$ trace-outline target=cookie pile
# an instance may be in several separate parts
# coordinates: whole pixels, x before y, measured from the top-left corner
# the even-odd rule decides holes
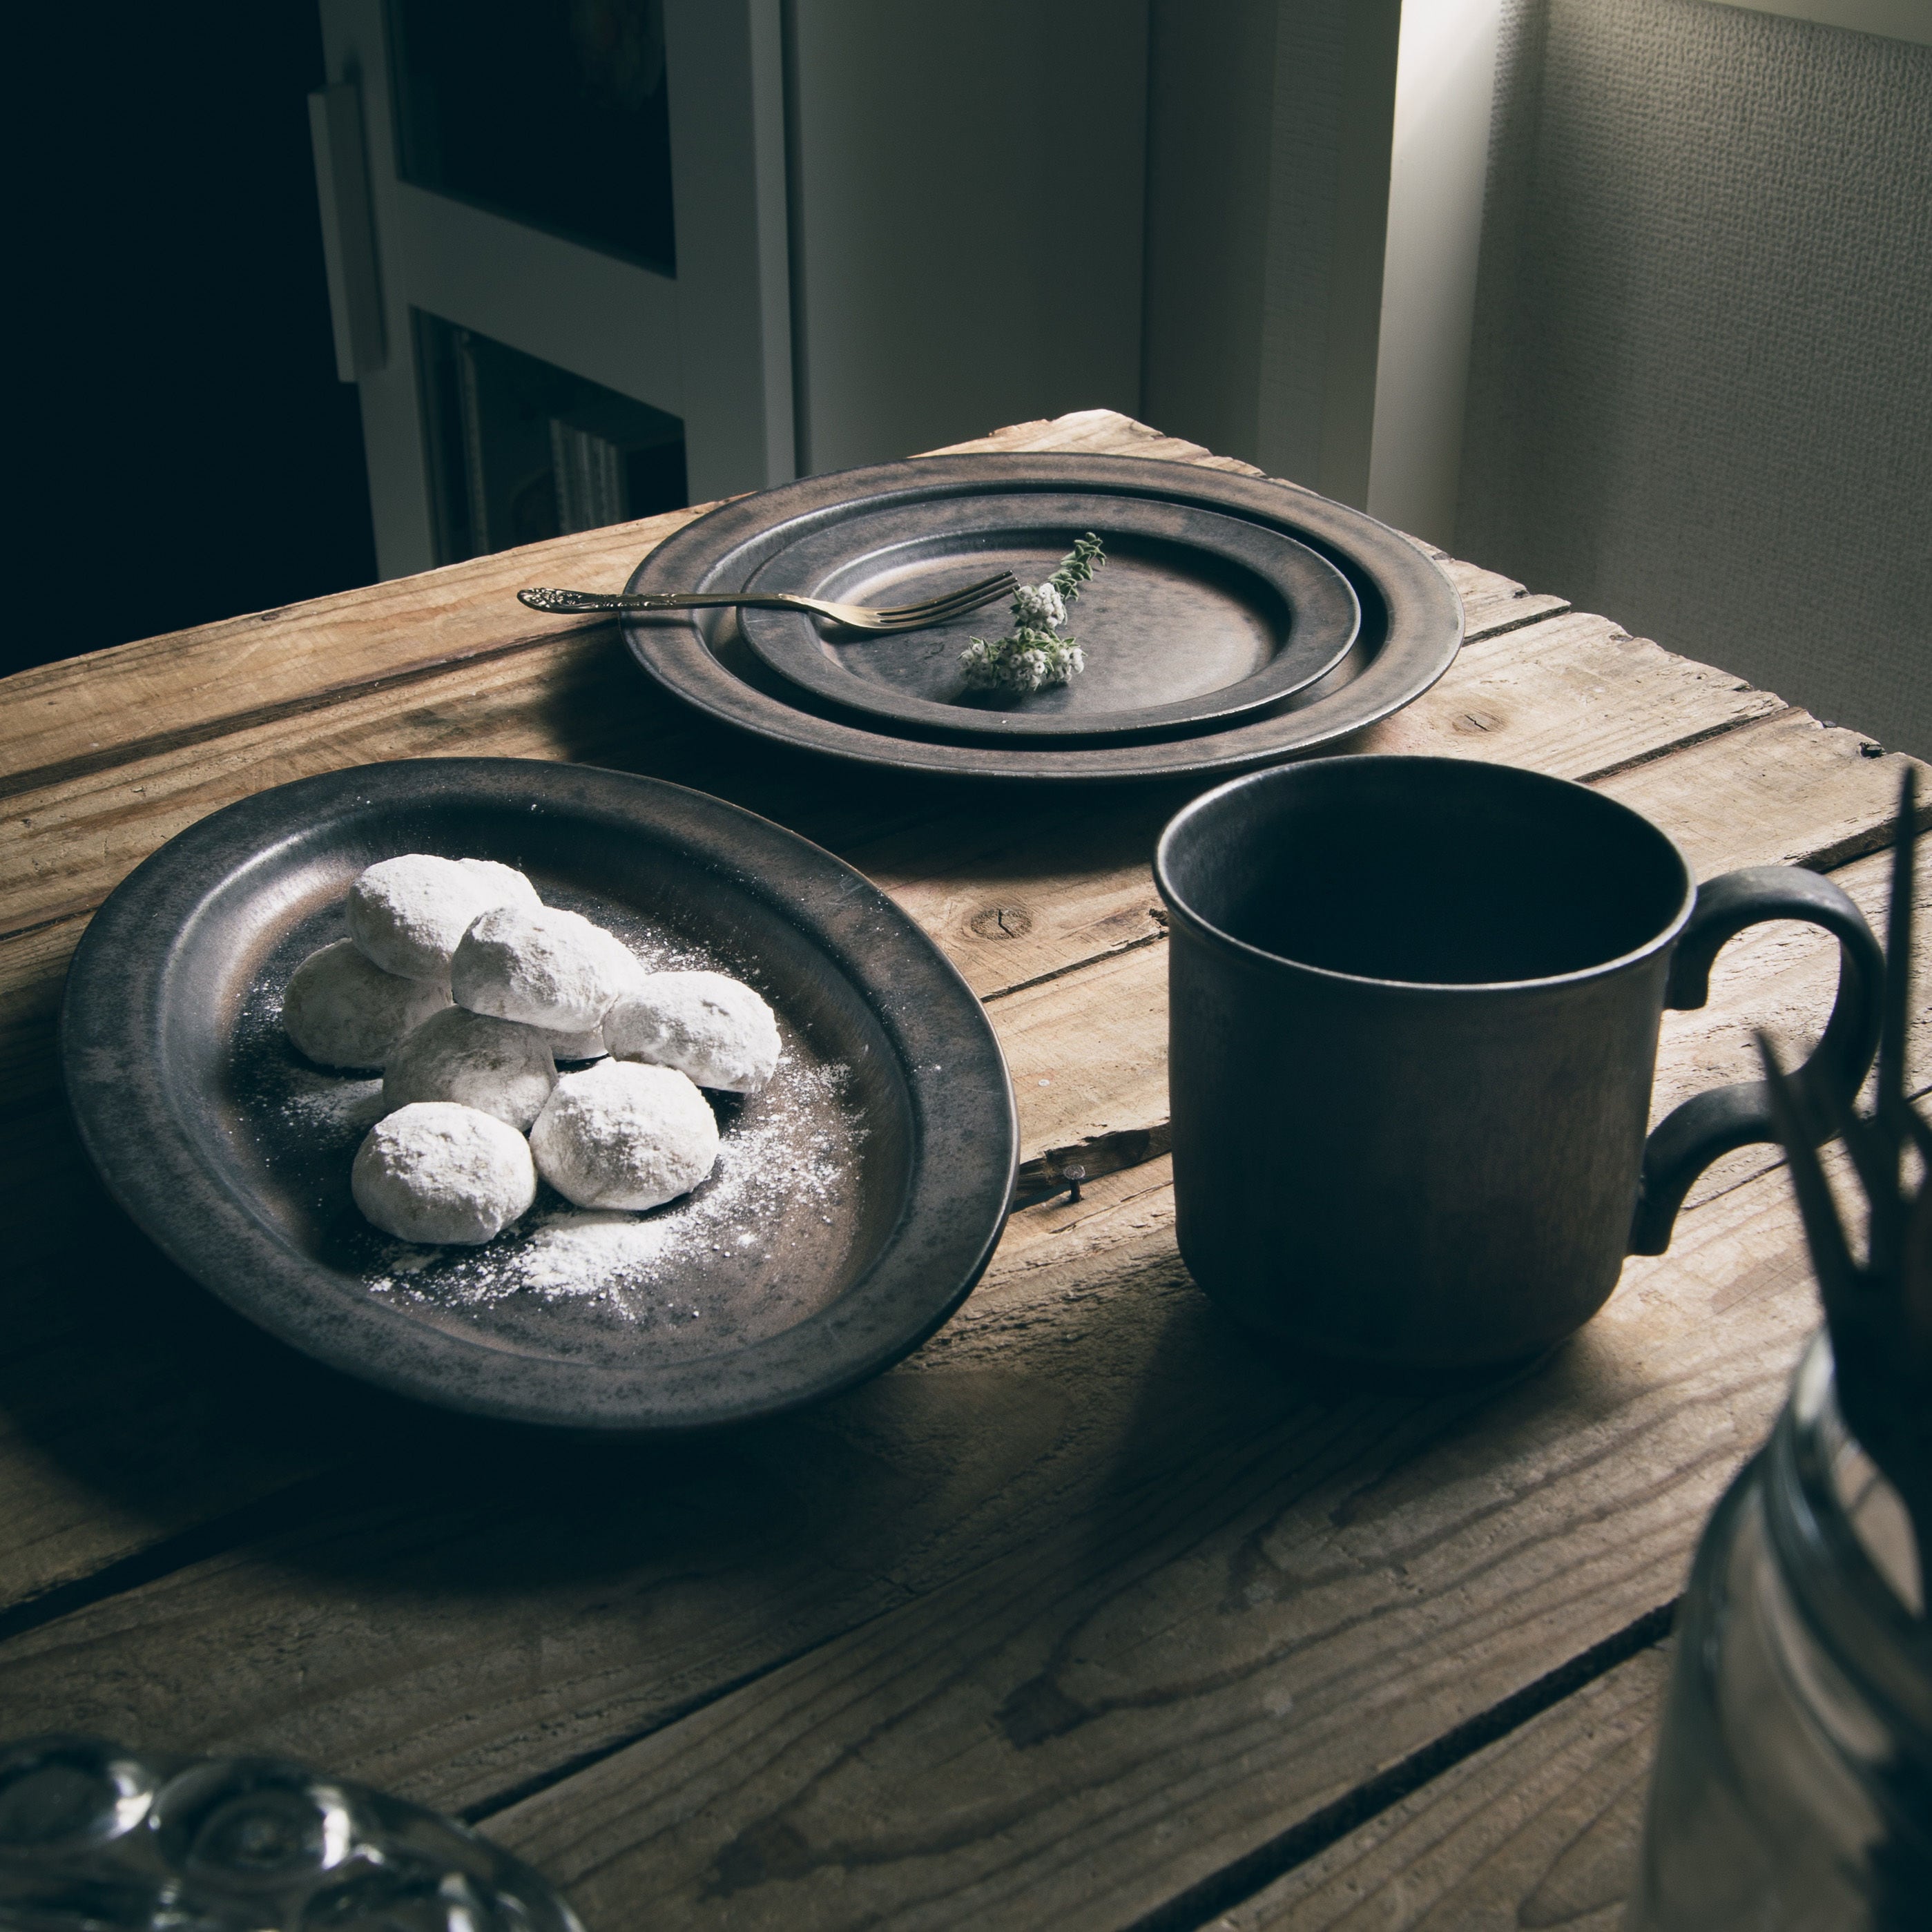
[[[359,1146],[351,1172],[352,1193],[362,1214],[382,1231],[411,1242],[476,1245],[489,1241],[530,1208],[540,1177],[578,1207],[644,1211],[686,1194],[712,1172],[719,1148],[717,1121],[700,1088],[745,1094],[761,1090],[777,1067],[781,1043],[772,1009],[751,987],[714,971],[651,972],[617,937],[576,914],[546,905],[523,873],[491,861],[410,854],[370,866],[351,885],[344,910],[349,937],[312,953],[296,968],[284,994],[281,1019],[290,1042],[309,1059],[340,1070],[381,1070],[384,1113]]]

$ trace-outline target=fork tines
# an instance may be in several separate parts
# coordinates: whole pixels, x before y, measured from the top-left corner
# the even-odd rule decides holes
[[[1010,572],[1006,572],[944,596],[912,605],[877,609],[873,614],[880,620],[890,622],[930,621],[937,616],[950,614],[983,604],[1018,587],[1017,578]]]

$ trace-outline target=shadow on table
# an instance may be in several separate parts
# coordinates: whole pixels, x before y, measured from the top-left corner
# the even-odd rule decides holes
[[[1334,1534],[1412,1502],[1407,1471],[1506,1456],[1510,1409],[1547,1402],[1523,1384],[1422,1396],[1313,1388],[1252,1346],[1201,1296],[1158,1231],[1120,1256],[999,1280],[917,1356],[871,1384],[800,1415],[678,1444],[587,1442],[447,1414],[375,1392],[308,1362],[253,1330],[173,1270],[98,1196],[87,1272],[73,1280],[74,1328],[0,1364],[0,1396],[46,1478],[40,1509],[80,1574],[11,1612],[0,1683],[15,1728],[91,1727],[156,1748],[281,1750],[444,1807],[482,1816],[850,1629],[992,1565],[1047,1564],[1061,1593],[1110,1598],[1114,1576],[1210,1545],[1229,1600],[1257,1605],[1294,1592],[1348,1556]],[[1006,1714],[1022,1731],[1057,1720],[1022,1700]]]

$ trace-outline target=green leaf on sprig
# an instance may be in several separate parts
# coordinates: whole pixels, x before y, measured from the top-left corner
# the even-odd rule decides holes
[[[1064,560],[1049,580],[1068,604],[1076,600],[1083,586],[1090,580],[1096,572],[1106,561],[1102,541],[1096,534],[1090,532],[1078,538],[1072,550]]]

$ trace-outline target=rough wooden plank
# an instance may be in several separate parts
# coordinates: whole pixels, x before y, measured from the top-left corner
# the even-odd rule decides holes
[[[299,718],[283,718],[16,795],[0,807],[0,932],[16,932],[91,909],[142,857],[211,811],[290,779],[379,760],[422,757],[494,756],[562,759],[649,772],[802,824],[833,844],[935,818],[962,802],[960,786],[883,775],[860,796],[841,769],[773,747],[748,758],[742,737],[692,715],[636,674],[613,630],[582,628],[550,651],[480,661],[415,683],[365,693]]]
[[[640,677],[609,628],[580,629],[549,650],[466,664],[418,681],[346,698],[316,713],[280,718],[22,792],[0,806],[0,932],[18,931],[91,908],[149,851],[209,811],[286,779],[382,759],[467,754],[568,759],[651,771],[742,802],[844,851],[889,887],[968,874],[1039,882],[1035,902],[1054,902],[1054,934],[1124,921],[1070,955],[1083,957],[1144,928],[1145,862],[1158,826],[1199,783],[1138,788],[1068,804],[903,775],[870,773],[861,795],[843,769],[770,746],[748,758],[742,738],[693,716]],[[1404,716],[1402,748],[1490,756],[1571,776],[1592,776],[1753,716],[1772,700],[1625,638],[1600,619],[1558,617],[1471,648],[1444,682]],[[1014,949],[971,928],[983,901],[940,932],[960,941],[960,954],[1010,974]],[[1458,728],[1491,683],[1506,677],[1513,686],[1508,717],[1482,734]],[[1602,694],[1634,652],[1646,666],[1615,706]]]
[[[262,1547],[202,1564],[0,1648],[0,1701],[25,1724],[42,1693],[133,1735],[219,1736],[239,1727],[298,1742],[289,1718],[300,1707],[300,1747],[320,1760],[345,1766],[356,1734],[382,1755],[399,1690],[430,1731],[414,1774],[446,1758],[437,1786],[452,1802],[472,1802],[518,1780],[556,1742],[562,1754],[626,1735],[824,1635],[908,1598],[914,1580],[970,1561],[1098,1472],[1060,1439],[1078,1392],[1006,1351],[960,1376],[910,1384],[889,1378],[810,1416],[682,1451],[572,1446],[427,1418],[412,1439],[397,1426],[344,1474],[338,1509]],[[1090,1269],[1120,1234],[1084,1241],[1078,1256]],[[254,1634],[200,1645],[232,1616]],[[290,1706],[286,1659],[301,1655],[303,1688]]]
[[[522,755],[573,738],[570,721],[610,721],[608,738],[583,744],[582,756],[622,743],[628,733],[662,731],[663,722],[639,694],[627,691],[610,634],[586,632],[544,652],[486,659],[412,685],[363,693],[309,715],[275,719],[206,742],[183,746],[17,794],[0,806],[0,930],[16,931],[92,908],[141,859],[212,810],[289,779],[382,758],[415,755]]]
[[[91,1245],[95,1260],[120,1253],[153,1276],[139,1327],[122,1329],[105,1348],[81,1334],[12,1354],[1,1384],[0,1460],[8,1483],[0,1518],[6,1553],[0,1580],[8,1604],[26,1603],[234,1515],[314,1475],[321,1460],[316,1444],[351,1422],[366,1405],[360,1392],[320,1395],[314,1374],[272,1358],[264,1340],[224,1322],[207,1300],[154,1259],[112,1237]],[[169,1369],[194,1337],[207,1342],[200,1375],[187,1382]],[[254,1378],[218,1396],[204,1380],[221,1366]],[[252,1390],[266,1378],[283,1404],[273,1418],[260,1414]],[[163,1336],[152,1319],[157,1305],[170,1306],[182,1320]],[[97,1315],[127,1312],[118,1296],[89,1304]],[[83,1412],[72,1402],[72,1391],[84,1386],[89,1396]],[[135,1344],[142,1338],[156,1344],[145,1356]],[[300,1441],[298,1409],[311,1438]]]
[[[166,1262],[109,1201],[86,1165],[63,1108],[13,1117],[8,1129],[16,1148],[0,1188],[0,1215],[8,1230],[6,1348],[0,1350],[0,1611],[34,1599],[278,1492],[340,1454],[340,1443],[406,1406],[298,1358],[230,1312]]]
[[[1562,1928],[1568,1932],[1616,1932],[1635,1874],[1642,1818],[1670,1654],[1667,1646],[1642,1652],[1421,1789],[1214,1922],[1214,1932],[1518,1932],[1518,1928]]]
[[[945,788],[880,786],[863,813],[832,804],[822,767],[791,766],[782,757],[752,762],[752,772],[724,768],[734,747],[690,721],[668,723],[660,702],[632,679],[610,638],[581,634],[543,660],[468,668],[406,693],[368,694],[320,718],[238,733],[220,749],[183,750],[15,800],[4,823],[0,915],[16,928],[76,916],[164,837],[260,784],[376,755],[430,755],[455,751],[586,758],[670,770],[770,808],[788,805],[818,833],[888,886],[946,946],[982,993],[994,994],[1103,952],[1152,940],[1160,929],[1146,863],[1156,832],[1190,788],[1136,788],[1042,816],[1034,802],[998,799],[954,806]],[[1465,658],[1472,677],[1491,678],[1520,661],[1550,687],[1517,715],[1536,717],[1530,736],[1514,737],[1505,724],[1496,746],[1456,729],[1465,694],[1448,680],[1416,709],[1436,716],[1450,750],[1509,752],[1518,761],[1588,776],[1593,760],[1618,761],[1627,740],[1604,745],[1595,718],[1574,700],[1574,672],[1598,685],[1631,650],[1661,665],[1651,749],[1712,722],[1698,704],[1713,688],[1702,671],[1627,639],[1600,620],[1564,618],[1534,626]]]
[[[1568,600],[1545,593],[1532,593],[1521,584],[1425,547],[1456,587],[1465,607],[1466,643],[1474,643],[1568,610]]]
[[[491,1833],[557,1876],[592,1921],[643,1898],[684,1924],[806,1928],[893,1918],[938,1927],[1005,1922],[1114,1928],[1140,1916],[1676,1594],[1690,1546],[1718,1492],[1768,1422],[1814,1309],[1781,1177],[1771,1176],[1699,1211],[1668,1264],[1632,1264],[1636,1281],[1550,1369],[1463,1411],[1352,1398],[1255,1414],[1221,1447],[1159,1439],[1176,1375],[1192,1399],[1246,1412],[1262,1364],[1246,1374],[1178,1301],[1153,1321],[1154,1354],[1129,1366],[1109,1348],[1138,1287],[1116,1280],[1074,1331],[1039,1334],[1042,1310],[996,1304],[987,1321],[1030,1319],[1030,1354],[1077,1354],[1097,1388],[1128,1383],[1132,1425],[1155,1438],[1141,1451],[1109,1430],[1120,1464],[1078,1523],[812,1652],[490,1820]],[[1781,1288],[1714,1318],[1713,1301],[1746,1270],[1779,1272]]]
[[[704,1898],[716,1858],[740,1874],[768,1814],[820,1847],[830,1827],[774,1786],[812,1759],[858,1779],[848,1904],[958,1887],[958,1923],[1002,1909],[981,1887],[986,1859],[1033,1883],[1106,1862],[1091,1833],[1109,1812],[1169,1881],[1183,1882],[1305,1803],[1312,1806],[1674,1594],[1689,1542],[1720,1481],[1762,1432],[1813,1309],[1780,1175],[1753,1182],[1690,1215],[1668,1261],[1633,1263],[1610,1309],[1550,1366],[1508,1390],[1426,1397],[1309,1389],[1220,1319],[1178,1265],[1165,1189],[1133,1192],[1138,1174],[1094,1212],[1044,1210],[958,1319],[900,1370],[810,1414],[682,1450],[584,1448],[403,1416],[376,1427],[308,1522],[98,1604],[0,1646],[0,1700],[23,1729],[57,1721],[200,1746],[286,1750],[445,1805],[484,1806],[525,1780],[670,1724],[670,1738],[492,1825],[575,1883],[593,1840],[615,1859],[584,1897],[590,1922],[622,1922],[622,1899],[666,1893],[698,1923],[841,1923],[818,1852],[809,1885]],[[1165,1790],[1179,1809],[1173,1838],[1151,1828]],[[921,1681],[945,1689],[874,1720]],[[709,1716],[674,1720],[748,1678]],[[951,1798],[940,1759],[968,1767]]]
[[[619,590],[641,556],[709,506],[562,538],[298,604],[242,616],[34,668],[0,681],[0,796],[248,727],[323,708],[332,702],[467,662],[546,647],[583,624],[530,612],[514,599],[518,587],[543,581]]]
[[[1405,711],[1354,736],[1342,749],[1360,752],[1479,758],[1578,779],[1593,778],[1784,709],[1783,701],[1731,674],[1676,656],[1598,616],[1573,613],[1466,647],[1439,683]]]
[[[1039,450],[1120,454],[1188,463],[1250,476],[1263,475],[1256,466],[1233,458],[1214,455],[1203,446],[1171,436],[1109,409],[1074,411],[1052,419],[1036,419],[999,428],[985,435],[926,453],[934,455]]]
[[[1888,836],[1906,760],[1901,754],[1882,754],[1860,733],[1821,724],[1804,712],[1786,710],[1727,734],[1714,750],[1722,763],[1720,780],[1694,750],[1654,758],[1604,780],[1601,788],[1643,813],[1670,833],[1702,879],[1746,864],[1790,863],[1829,869],[1876,849]],[[1932,822],[1922,780],[1922,824]]]
[[[57,1094],[56,1029],[64,974],[85,922],[77,920],[54,924],[0,941],[0,1120],[45,1106]]]
[[[1022,1118],[1022,1159],[1030,1160],[1048,1148],[1087,1138],[1144,1130],[1167,1120],[1167,1012],[1166,949],[1163,946],[1136,950],[1000,1000],[991,1010],[1015,1085]]]
[[[841,846],[842,855],[886,889],[940,943],[982,998],[993,998],[1067,970],[1071,964],[1157,941],[1166,927],[1151,876],[1151,854],[1161,826],[1198,787],[1126,788],[1098,798],[1044,800],[992,796],[944,818],[860,837]]]

